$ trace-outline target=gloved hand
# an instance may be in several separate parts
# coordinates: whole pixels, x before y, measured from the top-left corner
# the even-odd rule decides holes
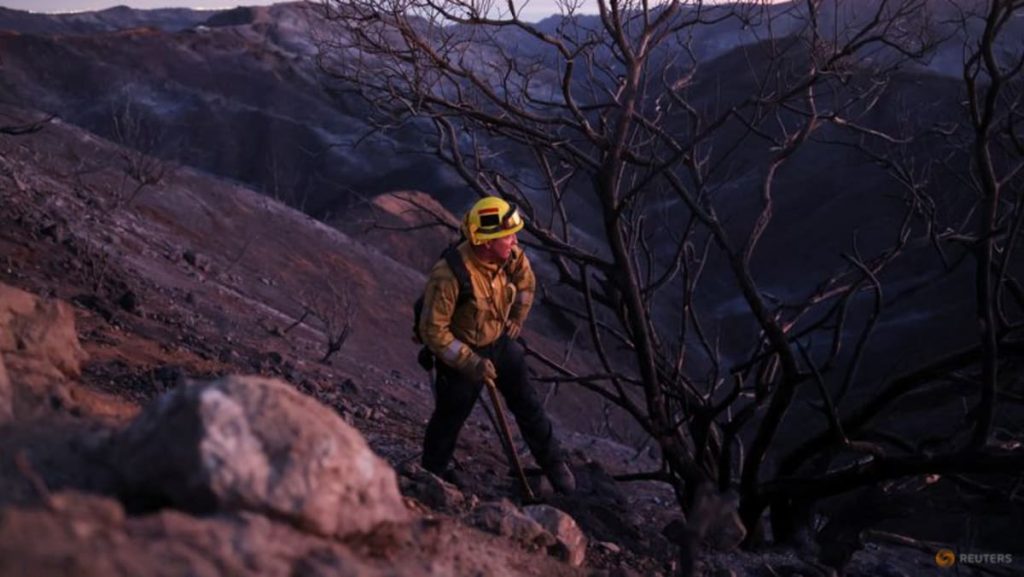
[[[465,372],[468,377],[475,381],[483,381],[488,379],[493,380],[497,378],[496,368],[490,359],[479,357],[475,364],[471,364]]]
[[[510,339],[515,340],[520,334],[522,330],[522,323],[519,321],[509,320],[505,332]]]

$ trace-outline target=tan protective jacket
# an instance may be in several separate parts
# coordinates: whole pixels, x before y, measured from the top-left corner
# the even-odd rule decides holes
[[[485,263],[476,257],[467,241],[456,247],[466,266],[473,289],[473,298],[455,310],[460,286],[456,276],[443,258],[434,265],[425,288],[423,310],[418,331],[427,347],[443,362],[458,370],[470,370],[480,358],[472,349],[486,346],[497,340],[503,332],[507,321],[523,324],[532,305],[536,281],[527,257],[520,247],[515,246],[508,260],[504,265]]]

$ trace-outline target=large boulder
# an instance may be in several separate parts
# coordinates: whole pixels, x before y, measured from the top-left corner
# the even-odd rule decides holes
[[[381,522],[407,520],[408,514],[401,497],[394,470],[371,451],[361,434],[342,420],[334,411],[278,380],[257,377],[231,376],[212,382],[187,382],[156,400],[115,440],[112,455],[127,497],[142,498],[196,512],[247,510],[286,520],[299,528],[321,535],[341,536],[370,530]]]
[[[80,368],[87,355],[80,345],[76,333],[73,309],[65,303],[54,299],[41,298],[0,283],[0,354],[6,369],[6,380],[0,371],[0,421],[8,412],[15,417],[29,416],[40,407],[53,402],[68,402],[66,383],[80,376]]]

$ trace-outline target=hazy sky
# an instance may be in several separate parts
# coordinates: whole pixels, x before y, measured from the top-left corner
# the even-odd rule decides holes
[[[272,4],[283,0],[0,0],[0,7],[4,7],[37,12],[74,12],[103,9],[118,5],[125,5],[136,8],[184,7],[217,9],[234,7],[240,5],[248,6]],[[554,0],[531,0],[523,14],[531,21],[556,12]]]

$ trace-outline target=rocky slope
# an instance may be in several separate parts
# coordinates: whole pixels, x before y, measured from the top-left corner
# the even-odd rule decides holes
[[[581,490],[571,497],[555,497],[546,486],[537,486],[547,503],[572,516],[570,522],[554,509],[523,507],[484,414],[474,416],[464,432],[457,458],[468,482],[464,492],[425,473],[414,464],[431,397],[425,376],[414,364],[415,348],[407,339],[408,308],[424,277],[402,261],[418,262],[444,238],[427,233],[420,246],[377,238],[373,247],[249,190],[180,166],[162,173],[160,181],[139,188],[126,171],[138,157],[96,136],[55,119],[36,134],[0,137],[0,282],[5,283],[0,301],[0,462],[0,575],[593,575],[668,574],[674,567],[675,550],[660,529],[678,518],[671,494],[655,483],[618,484],[608,475],[651,467],[648,455],[585,433],[576,399],[552,398],[572,451]],[[709,553],[706,567],[720,575],[826,574],[793,552],[747,553]],[[929,554],[873,547],[855,557],[849,575],[928,575],[937,570]],[[323,362],[325,333],[349,322],[352,329],[341,350]],[[401,221],[402,195],[378,199],[379,220]],[[725,511],[714,545],[727,551],[737,544]],[[5,124],[37,120],[41,114],[4,107]]]
[[[425,277],[372,248],[251,191],[180,167],[129,200],[120,194],[126,185],[120,149],[82,130],[54,121],[39,133],[0,141],[1,281],[58,301],[40,301],[15,289],[3,289],[4,334],[26,326],[40,338],[16,336],[2,348],[9,380],[1,378],[0,479],[4,575],[58,573],[45,559],[59,558],[91,575],[156,566],[157,558],[147,551],[171,546],[167,575],[212,564],[227,574],[239,574],[244,565],[270,575],[306,564],[361,567],[351,556],[371,560],[358,574],[436,574],[577,574],[574,568],[542,553],[559,542],[523,513],[495,501],[517,495],[488,424],[477,415],[465,432],[465,446],[475,448],[458,455],[468,479],[480,484],[471,499],[413,466],[431,398],[424,373],[415,365],[415,346],[408,341],[409,305]],[[322,448],[298,449],[347,422],[357,425],[372,449],[402,471],[410,524],[367,534],[367,496],[352,515],[364,532],[338,550],[336,521],[303,521],[309,512],[328,512],[340,506],[311,499],[338,481],[289,482],[290,489],[238,489],[264,486],[266,474],[284,484],[274,459],[311,460],[323,469]],[[259,402],[275,407],[300,402],[270,425],[264,410],[236,413],[236,421],[206,426],[203,433],[162,432],[181,442],[205,434],[242,453],[262,446],[265,456],[218,456],[170,458],[186,449],[156,440],[157,432],[130,432],[157,422],[188,376],[198,379],[233,373],[258,374],[286,379],[291,385]],[[239,428],[259,432],[312,427],[313,398],[332,409],[323,414],[322,430],[255,442],[229,441]],[[581,507],[616,519],[614,526],[595,512],[593,525],[605,539],[613,539],[627,511],[606,493]],[[327,363],[321,363],[327,322],[351,322],[351,336]],[[213,457],[239,486],[191,468]],[[166,493],[168,479],[209,479],[192,493],[179,493],[193,482],[172,483],[180,497]],[[108,558],[91,559],[90,550],[107,541],[121,544]],[[619,455],[618,467],[634,452],[602,442],[606,455]],[[30,121],[33,113],[4,108],[5,119]],[[210,502],[203,486],[216,486],[228,496]],[[339,464],[326,467],[336,477],[353,468]],[[480,525],[505,538],[473,533]],[[574,435],[577,448],[597,441]],[[45,534],[73,536],[63,540],[39,540]],[[669,498],[654,492],[649,507]],[[346,318],[347,302],[355,303],[356,314]],[[190,517],[178,509],[215,516]],[[633,563],[662,563],[642,556]],[[297,507],[299,518],[279,507]]]

